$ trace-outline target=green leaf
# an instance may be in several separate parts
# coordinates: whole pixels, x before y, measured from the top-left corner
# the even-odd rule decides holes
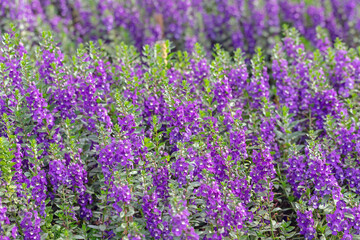
[[[93,225],[88,225],[89,228],[95,229],[99,229],[99,226]]]
[[[72,238],[75,239],[86,239],[86,238],[80,235],[73,235]]]
[[[103,224],[99,226],[100,231],[105,231],[106,230],[106,226],[107,225]]]

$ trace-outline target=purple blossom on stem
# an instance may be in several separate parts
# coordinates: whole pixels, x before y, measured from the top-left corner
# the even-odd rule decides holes
[[[40,226],[41,220],[39,216],[38,217],[38,213],[35,209],[33,212],[26,212],[24,213],[24,217],[21,222],[20,225],[22,229],[22,231],[24,235],[24,239],[29,240],[39,240],[41,239],[40,234],[41,230]]]
[[[36,205],[39,206],[40,210],[40,214],[44,216],[45,214],[45,201],[47,196],[46,193],[47,189],[46,188],[47,183],[46,174],[44,170],[40,170],[37,174],[31,178],[30,186],[32,187],[32,197]]]
[[[187,179],[186,179],[189,174],[189,163],[187,163],[183,157],[180,157],[173,163],[172,168],[173,168],[175,172],[175,176],[177,179],[180,188],[187,183]]]
[[[146,222],[147,229],[152,237],[156,239],[160,239],[161,237],[161,233],[162,233],[158,226],[161,222],[162,224],[161,211],[157,208],[158,203],[158,199],[155,191],[153,194],[149,195],[148,194],[144,195],[143,200],[143,210],[144,216],[147,221]]]
[[[252,182],[254,185],[254,191],[257,193],[266,193],[266,195],[270,197],[270,201],[272,201],[273,196],[272,189],[273,184],[271,181],[275,174],[275,171],[273,162],[273,158],[270,153],[269,149],[266,147],[260,151],[254,151],[252,156],[252,160],[254,164],[251,169],[250,174]],[[261,183],[264,181],[266,183]]]
[[[315,236],[316,231],[314,227],[314,224],[313,215],[312,211],[305,211],[303,214],[302,212],[298,210],[297,213],[298,219],[297,217],[298,226],[299,226],[301,230],[300,231],[301,234],[304,235],[305,239],[309,239],[310,240],[314,238]]]
[[[189,211],[187,209],[186,205],[186,201],[181,201],[177,204],[180,206],[175,206],[179,209],[173,209],[172,218],[172,233],[177,237],[183,236],[187,239],[191,239],[198,240],[199,236],[195,233],[193,227],[190,226],[188,218],[190,215]]]

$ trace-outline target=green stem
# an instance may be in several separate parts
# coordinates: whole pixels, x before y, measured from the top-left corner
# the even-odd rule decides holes
[[[274,230],[273,224],[272,221],[272,217],[271,212],[269,207],[267,207],[268,212],[269,216],[270,224],[271,229],[272,239],[275,239]],[[269,195],[268,194],[267,198],[269,205],[271,204],[269,199]]]

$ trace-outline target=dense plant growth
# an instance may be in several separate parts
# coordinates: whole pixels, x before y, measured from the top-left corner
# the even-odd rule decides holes
[[[171,40],[177,50],[184,50],[193,51],[196,41],[205,47],[206,51],[210,52],[216,43],[220,43],[225,49],[232,51],[237,48],[242,48],[244,52],[251,55],[255,53],[256,46],[261,46],[267,54],[271,54],[271,49],[279,39],[283,23],[292,25],[297,28],[301,35],[311,43],[317,45],[316,26],[326,28],[332,41],[339,37],[350,47],[357,47],[360,41],[359,35],[360,29],[359,2],[355,0],[212,0],[178,0],[174,1],[164,0],[0,0],[0,32],[8,29],[9,23],[13,22],[17,24],[27,39],[26,44],[36,44],[39,40],[39,33],[50,30],[56,33],[56,38],[64,43],[64,48],[74,50],[77,43],[101,39],[105,42],[117,45],[122,41],[136,46],[140,52],[144,44],[153,44],[157,41],[165,39]]]
[[[360,133],[359,114],[360,52],[357,46],[357,1],[319,1],[317,7],[304,2],[299,4],[288,1],[216,1],[216,5],[206,1],[51,1],[35,0],[31,1],[0,1],[0,25],[2,32],[0,50],[0,239],[263,239],[360,239]],[[280,23],[289,22],[293,27],[284,26],[280,33]],[[166,37],[173,41],[159,41]]]

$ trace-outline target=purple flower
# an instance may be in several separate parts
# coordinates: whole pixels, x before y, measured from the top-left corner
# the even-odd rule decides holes
[[[314,227],[314,224],[313,215],[312,211],[305,211],[303,214],[302,212],[298,210],[297,213],[297,219],[298,225],[300,228],[300,232],[305,238],[310,240],[314,238],[315,236],[316,231]]]
[[[353,240],[353,236],[350,234],[344,234],[342,238],[342,240]]]
[[[68,170],[65,165],[65,161],[55,160],[54,160],[49,163],[49,169],[50,183],[52,184],[54,192],[62,185],[69,185],[70,181],[68,174]]]
[[[180,158],[176,160],[177,161],[173,163],[172,168],[174,169],[175,173],[175,177],[176,177],[179,184],[179,187],[181,187],[187,183],[187,179],[186,179],[189,174],[189,163],[187,163],[183,157],[180,157]]]
[[[153,171],[152,175],[154,187],[155,185],[156,187],[157,196],[158,196],[162,199],[167,199],[169,195],[169,189],[168,184],[170,177],[169,170],[164,166],[162,167],[160,167]],[[183,177],[180,181],[184,181]]]
[[[129,139],[120,140],[118,141],[114,139],[111,143],[100,150],[99,162],[101,167],[104,174],[105,180],[108,181],[115,170],[117,168],[121,166],[124,167],[129,168],[133,165],[132,160],[134,159],[132,145]]]
[[[217,82],[214,87],[214,96],[213,101],[216,101],[217,103],[217,108],[219,112],[222,112],[223,109],[227,107],[227,105],[232,98],[232,92],[227,77],[225,77],[221,82]]]
[[[262,106],[263,97],[264,98],[268,99],[269,97],[269,77],[267,73],[267,68],[263,67],[262,71],[258,73],[253,73],[253,76],[250,82],[246,87],[248,94],[251,99],[249,102],[251,108],[258,109]]]
[[[335,59],[334,57],[335,64],[331,78],[331,81],[335,88],[341,96],[345,97],[349,97],[349,91],[353,89],[354,87],[354,82],[351,64],[351,60],[347,55],[347,51],[345,50],[337,50],[335,54]]]
[[[47,186],[46,174],[44,170],[40,170],[37,174],[31,178],[30,186],[32,187],[32,197],[37,207],[38,206],[40,209],[40,214],[44,216],[45,212],[45,201],[47,196],[46,193],[46,184]]]
[[[87,173],[84,167],[81,163],[71,163],[68,167],[68,172],[73,191],[77,193],[78,199],[77,199],[80,206],[80,213],[81,217],[85,218],[90,219],[92,215],[91,211],[86,207],[89,204],[91,204],[92,200],[90,195],[86,193],[86,184],[88,181],[87,177]]]
[[[122,210],[120,206],[118,204],[124,203],[125,204],[130,204],[131,198],[131,196],[130,189],[125,185],[116,186],[112,181],[110,187],[108,197],[114,199],[113,207],[119,214]]]
[[[160,239],[162,233],[158,226],[161,222],[162,224],[161,211],[158,209],[157,204],[158,206],[158,201],[156,193],[151,194],[153,195],[144,195],[143,200],[143,206],[142,206],[145,219],[146,219],[146,223],[147,229],[150,233],[151,236],[156,239]]]
[[[179,209],[173,209],[172,220],[172,234],[173,232],[174,236],[179,237],[183,235],[183,234],[189,226],[189,222],[188,217],[190,214],[187,209],[186,207],[186,203],[185,201],[181,201],[177,204],[180,205],[175,207]]]
[[[41,239],[40,234],[41,230],[40,226],[41,220],[39,216],[37,211],[32,211],[34,212],[26,212],[24,213],[24,217],[21,222],[20,225],[22,229],[22,231],[24,235],[24,239],[29,240],[39,240]]]
[[[251,194],[250,193],[251,190],[245,177],[242,178],[236,178],[232,180],[229,181],[233,194],[237,197],[241,199],[244,204],[248,204],[250,201]]]
[[[2,206],[1,202],[1,198],[0,201],[0,224],[1,222],[0,226],[0,228],[3,223],[8,224],[10,224],[10,222],[6,214],[7,210],[7,208]],[[1,228],[0,230],[2,230]]]
[[[17,226],[14,226],[11,231],[12,236],[15,240],[18,235],[18,230]]]
[[[136,235],[135,236],[131,234],[127,234],[129,235],[127,236],[129,240],[140,240],[144,238],[146,236],[142,236]]]
[[[280,7],[285,21],[293,23],[294,27],[302,34],[304,34],[305,33],[304,18],[305,2],[297,3],[293,3],[288,1],[280,0]]]
[[[286,178],[292,187],[295,196],[299,198],[300,198],[303,193],[305,192],[305,188],[302,188],[307,186],[306,176],[307,166],[305,162],[304,161],[304,157],[302,156],[292,156],[288,161],[287,165],[288,165]]]
[[[297,83],[294,79],[290,77],[288,73],[289,69],[288,63],[286,59],[280,57],[281,53],[280,49],[276,51],[276,56],[280,56],[278,59],[274,59],[272,67],[273,75],[274,79],[276,80],[277,94],[278,95],[280,104],[286,105],[289,109],[289,112],[294,114],[298,113],[299,109],[299,94],[298,90],[299,88]]]
[[[266,6],[267,20],[267,24],[270,29],[271,33],[276,34],[277,34],[280,29],[280,23],[279,14],[280,10],[278,0],[267,0],[265,6]]]
[[[252,160],[254,164],[251,168],[250,174],[252,181],[254,185],[254,189],[256,193],[261,193],[267,191],[269,191],[270,197],[272,196],[272,184],[271,180],[274,176],[275,175],[275,171],[273,161],[273,159],[268,148],[264,148],[263,150],[259,151],[254,151],[252,156]]]

